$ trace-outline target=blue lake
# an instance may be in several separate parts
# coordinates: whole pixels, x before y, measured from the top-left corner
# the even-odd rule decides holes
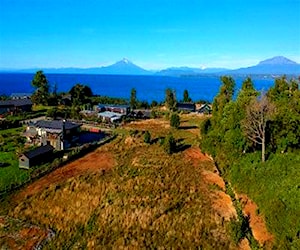
[[[176,94],[178,100],[182,99],[183,91],[187,89],[192,100],[205,100],[212,101],[214,97],[218,92],[221,84],[219,76],[172,77],[162,76],[139,76],[117,75],[97,75],[75,74],[45,74],[52,88],[57,83],[58,92],[68,92],[74,84],[79,83],[88,85],[92,90],[94,94],[109,96],[114,97],[119,97],[129,99],[131,89],[134,88],[137,90],[137,98],[140,100],[150,101],[155,100],[159,102],[164,100],[166,87],[175,90]],[[12,73],[0,73],[0,94],[10,95],[12,93],[29,92],[33,92],[34,90],[31,84],[34,74]],[[266,90],[274,84],[274,79],[254,79],[253,81],[256,89],[260,90],[262,89]],[[236,84],[237,91],[245,78],[235,78]]]

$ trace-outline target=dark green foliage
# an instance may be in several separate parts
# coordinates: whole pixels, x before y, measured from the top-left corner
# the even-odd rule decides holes
[[[260,159],[261,151],[260,145],[254,141],[248,140],[243,126],[249,110],[257,108],[257,114],[262,112],[264,106],[258,105],[262,98],[257,98],[258,93],[254,88],[251,79],[247,78],[244,82],[236,100],[232,100],[234,83],[232,79],[227,77],[221,77],[223,84],[218,95],[214,98],[213,109],[213,116],[208,120],[204,120],[201,126],[201,149],[213,156],[223,174],[229,178],[232,183],[239,192],[247,193],[259,206],[259,213],[266,218],[268,228],[275,236],[275,246],[284,249],[299,248],[300,223],[299,208],[300,201],[299,190],[300,176],[298,172],[300,164],[299,160],[300,138],[300,97],[299,82],[282,77],[275,80],[275,85],[267,93],[270,110],[274,110],[273,115],[268,117],[265,127],[265,137],[267,161],[263,164]],[[234,240],[239,240],[243,234],[243,223],[241,219],[231,225]],[[254,247],[256,242],[249,236]]]
[[[50,86],[48,81],[46,77],[43,72],[44,71],[37,71],[31,83],[34,88],[36,89],[34,93],[31,98],[32,102],[36,104],[48,105],[49,97],[50,93],[49,92]]]
[[[154,100],[150,103],[152,104],[150,105],[152,108],[158,106],[158,102]]]
[[[237,244],[244,238],[245,238],[246,234],[249,229],[249,225],[248,218],[243,216],[238,216],[238,219],[230,222],[230,228],[231,236],[234,242]]]
[[[7,95],[3,94],[2,95],[1,93],[0,98],[1,101],[8,100],[9,98]]]
[[[92,91],[91,88],[85,85],[79,84],[75,84],[77,85],[73,86],[69,92],[71,94],[71,98],[73,105],[78,106],[86,103],[89,101],[89,97],[93,96],[92,95]]]
[[[166,90],[165,104],[166,106],[169,110],[173,110],[175,108],[176,102],[176,96],[174,91],[169,88],[167,89]]]
[[[137,89],[133,88],[131,89],[130,102],[130,107],[131,109],[135,109],[137,107],[137,103],[136,90]]]
[[[191,102],[192,101],[190,97],[189,96],[188,90],[184,90],[183,97],[183,102]]]
[[[178,129],[180,125],[180,118],[178,114],[174,113],[173,112],[170,118],[170,126],[175,128]]]
[[[99,103],[104,104],[116,104],[123,105],[128,104],[128,101],[125,99],[121,98],[117,98],[105,96],[93,96],[90,98],[93,105],[98,105]]]
[[[203,121],[200,126],[200,132],[202,135],[206,135],[211,128],[211,120],[212,119],[208,118],[204,120]]]
[[[265,217],[269,230],[275,234],[276,240],[275,245],[280,246],[280,249],[291,249],[293,245],[296,250],[299,243],[299,238],[300,219],[299,215],[300,187],[300,177],[299,172],[300,160],[299,153],[277,154],[272,156],[262,165],[259,160],[260,156],[256,152],[245,156],[237,163],[233,165],[230,171],[230,178],[232,182],[238,189],[238,191],[247,193],[259,206],[260,213]]]
[[[300,140],[300,94],[299,85],[297,81],[293,79],[289,81],[284,77],[276,79],[274,87],[270,88],[267,94],[276,106],[276,111],[275,116],[273,120],[270,125],[272,128],[270,135],[273,149],[279,152],[285,152],[289,150],[293,150],[299,148]]]
[[[151,142],[151,135],[149,131],[146,131],[144,135],[144,142],[148,144],[152,143]]]
[[[168,134],[166,138],[164,140],[163,147],[164,145],[164,150],[169,154],[171,154],[175,152],[176,150],[176,141],[172,134]]]

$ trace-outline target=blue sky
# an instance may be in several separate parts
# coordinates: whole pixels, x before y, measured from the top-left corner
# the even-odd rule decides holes
[[[300,63],[300,0],[229,0],[225,1],[207,0],[101,0],[1,0],[0,5],[0,68],[64,67],[95,67],[111,64],[125,57],[137,64],[147,69],[159,69],[172,66],[217,67],[235,68],[253,65],[264,59],[279,55],[285,56]]]

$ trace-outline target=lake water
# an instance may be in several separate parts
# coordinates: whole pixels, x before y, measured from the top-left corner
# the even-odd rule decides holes
[[[109,96],[114,97],[119,97],[129,99],[130,95],[131,89],[135,88],[137,92],[137,98],[140,100],[144,100],[150,102],[153,100],[160,102],[164,100],[166,88],[170,88],[176,91],[176,95],[178,100],[182,99],[183,91],[187,89],[192,100],[203,100],[212,101],[214,97],[218,92],[221,84],[219,76],[172,77],[162,76],[139,76],[117,75],[95,75],[73,74],[45,74],[52,88],[57,83],[58,92],[67,92],[77,83],[86,84],[91,88],[94,94]],[[31,82],[35,74],[11,73],[0,73],[0,94],[10,95],[12,93],[34,92]],[[254,79],[253,82],[257,90],[266,89],[273,85],[274,79]],[[237,91],[239,89],[244,78],[235,78]]]

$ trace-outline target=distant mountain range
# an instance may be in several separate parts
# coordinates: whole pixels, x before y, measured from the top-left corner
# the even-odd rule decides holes
[[[248,74],[254,75],[263,74],[280,75],[284,74],[289,75],[300,75],[300,64],[297,63],[287,58],[281,56],[277,56],[260,62],[257,65],[245,68],[242,68],[234,70],[229,71],[230,74]]]
[[[96,74],[119,75],[150,75],[175,76],[187,76],[191,75],[214,74],[219,75],[223,74],[238,75],[281,75],[283,74],[300,76],[300,64],[297,63],[287,58],[281,56],[277,56],[260,62],[257,65],[249,67],[231,70],[224,68],[207,68],[203,69],[199,68],[181,67],[174,67],[155,72],[146,70],[134,64],[127,59],[124,58],[123,60],[119,61],[114,64],[107,66],[91,68],[48,68],[42,69],[45,73],[62,74]],[[39,69],[27,69],[25,70],[0,70],[0,72],[34,73]]]

